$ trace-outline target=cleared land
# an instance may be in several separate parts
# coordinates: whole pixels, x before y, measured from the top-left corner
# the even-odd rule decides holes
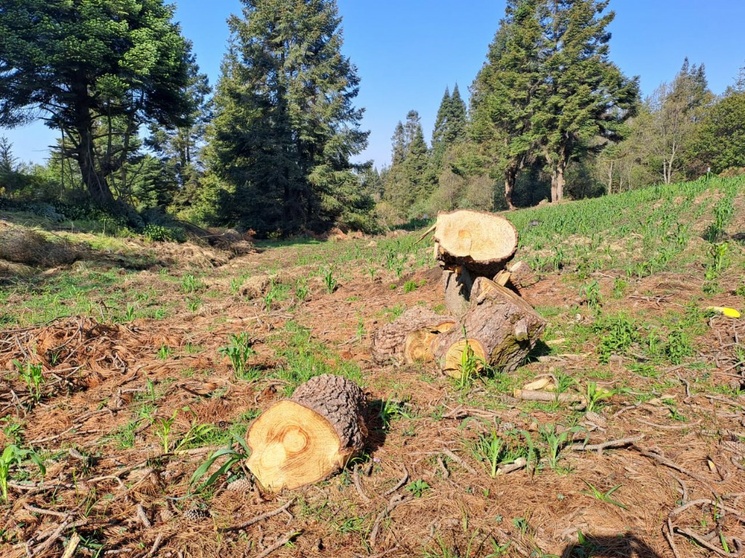
[[[539,347],[516,372],[450,378],[431,365],[379,366],[370,357],[371,334],[417,304],[444,313],[441,277],[427,242],[415,243],[422,232],[261,245],[249,253],[194,243],[154,243],[71,231],[70,223],[53,225],[28,214],[0,213],[0,448],[18,447],[18,458],[0,459],[0,485],[7,482],[7,501],[0,500],[0,555],[7,556],[154,556],[393,557],[582,556],[699,557],[742,553],[745,535],[745,319],[730,318],[709,307],[745,308],[745,179],[693,183],[508,213],[521,238],[516,258],[530,263],[539,280],[520,293],[549,322]],[[340,374],[360,384],[366,392],[369,439],[362,458],[328,481],[269,497],[261,494],[246,475],[240,439],[257,415],[309,378],[322,373]],[[547,401],[526,400],[516,391],[543,377],[559,392]],[[19,256],[20,238],[28,244]]]

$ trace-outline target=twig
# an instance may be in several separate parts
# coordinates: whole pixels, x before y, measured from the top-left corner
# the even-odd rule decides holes
[[[361,465],[357,463],[353,470],[353,479],[355,487],[361,499],[366,503],[370,503],[371,499],[366,495],[362,487],[359,472]]]
[[[410,498],[404,495],[399,494],[395,494],[390,500],[386,508],[381,511],[378,515],[371,530],[368,541],[371,548],[374,548],[381,522],[399,505]]]
[[[630,437],[614,440],[607,441],[602,443],[594,444],[577,444],[571,445],[568,449],[575,451],[597,451],[600,455],[604,449],[615,448],[619,448],[631,445],[643,439],[645,435],[637,435],[639,436]]]
[[[53,545],[62,534],[62,533],[68,529],[73,529],[84,525],[89,521],[86,519],[82,519],[77,521],[71,522],[69,517],[60,524],[58,528],[42,543],[32,550],[28,552],[29,558],[41,555]]]
[[[24,509],[34,513],[59,517],[64,519],[69,517],[68,513],[59,512],[51,510],[48,510],[36,507],[29,504],[23,504]]]
[[[298,536],[304,531],[300,530],[298,531],[292,531],[288,533],[282,537],[274,544],[269,547],[260,554],[255,557],[257,558],[265,558],[271,554],[271,553],[280,548]]]
[[[162,533],[159,533],[156,538],[149,552],[146,556],[146,558],[150,558],[157,555],[156,554],[156,553],[159,548],[162,541],[163,535]]]
[[[139,520],[145,528],[151,528],[152,525],[145,512],[144,508],[141,504],[137,504],[136,509],[136,515]]]
[[[445,455],[457,463],[462,467],[468,472],[472,474],[478,474],[476,470],[465,462],[464,460],[455,454],[455,453],[448,449],[444,449],[440,452]]]
[[[512,463],[501,466],[497,469],[497,474],[508,474],[525,468],[528,464],[527,460],[523,457],[519,457]]]
[[[697,499],[681,505],[671,511],[669,515],[671,516],[675,516],[681,513],[690,507],[707,504],[717,509],[725,511],[734,515],[735,518],[741,523],[745,524],[745,517],[738,515],[740,512],[736,509],[730,507],[718,502],[708,499]]]
[[[700,482],[705,486],[717,497],[717,493],[710,485],[706,479],[684,468],[661,455],[653,451],[645,450],[635,445],[633,446],[639,451],[641,455],[652,459],[663,465],[682,473]]]
[[[728,557],[728,558],[737,556],[738,554],[728,553],[717,547],[711,544],[703,538],[697,534],[687,529],[679,527],[675,527],[675,531],[692,539],[699,544],[704,547],[712,551],[721,556]]]
[[[450,473],[445,464],[441,456],[437,455],[437,461],[439,466],[442,471],[443,475],[443,478],[446,479],[449,477]]]
[[[404,474],[400,481],[392,488],[385,492],[383,496],[388,496],[396,491],[400,488],[405,485],[409,478],[409,472],[404,465]]]
[[[243,523],[237,525],[225,527],[220,527],[217,531],[224,532],[243,529],[265,519],[269,518],[284,512],[295,502],[294,497],[281,507],[275,510],[257,516]]]
[[[663,534],[665,538],[670,546],[672,551],[675,558],[680,558],[676,545],[674,541],[674,533],[672,523],[670,518],[668,517],[666,524],[667,530],[663,529]]]
[[[72,558],[81,540],[80,536],[75,531],[71,536],[69,541],[61,558]]]
[[[701,420],[691,423],[687,423],[679,425],[662,425],[650,422],[643,419],[637,417],[635,419],[636,421],[655,428],[665,430],[680,430],[693,427],[701,423]]]
[[[520,399],[530,401],[560,402],[569,403],[585,403],[585,399],[581,396],[568,393],[561,393],[533,390],[515,389],[513,395],[516,399]]]

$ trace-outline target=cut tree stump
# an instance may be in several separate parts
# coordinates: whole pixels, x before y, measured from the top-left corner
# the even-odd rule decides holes
[[[517,248],[518,236],[515,227],[506,219],[496,214],[467,210],[459,210],[452,212],[439,214],[434,228],[435,256],[447,269],[462,266],[472,272],[472,276],[483,276],[494,277],[513,256]]]
[[[468,310],[459,321],[459,326],[437,336],[433,346],[433,354],[443,372],[454,377],[459,377],[461,373],[462,354],[469,347],[477,358],[505,372],[510,372],[516,369],[534,346],[545,328],[546,323],[529,304],[511,290],[483,277],[476,277],[470,296],[470,305]]]
[[[353,382],[343,377],[326,374],[312,378],[297,388],[291,398],[277,402],[256,419],[247,432],[247,443],[251,450],[247,465],[263,489],[272,492],[277,492],[283,489],[293,489],[323,480],[341,470],[351,458],[362,450],[367,433],[362,416],[365,399],[362,390]]]
[[[409,364],[419,361],[433,361],[432,345],[438,336],[454,327],[456,319],[436,314],[428,309],[418,306],[408,310],[393,322],[375,331],[372,341],[372,358],[378,364],[392,363],[398,365]]]

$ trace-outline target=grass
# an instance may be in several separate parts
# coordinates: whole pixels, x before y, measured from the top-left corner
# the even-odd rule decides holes
[[[644,432],[653,445],[705,479],[713,473],[705,462],[690,459],[689,444],[715,458],[724,432],[740,432],[742,426],[733,418],[744,389],[722,373],[740,375],[745,357],[737,321],[707,307],[743,308],[745,252],[741,239],[742,180],[714,179],[507,213],[521,234],[517,258],[532,264],[542,281],[528,291],[549,326],[528,364],[510,373],[475,373],[480,363],[465,351],[459,380],[446,379],[432,362],[396,368],[370,361],[369,344],[377,329],[417,303],[445,312],[434,283],[419,272],[434,265],[429,242],[416,243],[419,233],[337,242],[302,240],[261,243],[262,252],[217,268],[168,262],[148,254],[137,260],[120,238],[90,236],[89,243],[114,255],[110,261],[93,260],[24,279],[0,278],[0,327],[8,330],[0,349],[28,341],[0,372],[0,380],[31,404],[19,407],[6,397],[7,413],[0,418],[0,441],[21,451],[6,461],[7,501],[22,495],[33,505],[94,516],[100,529],[82,531],[86,553],[120,544],[112,538],[121,517],[134,515],[135,499],[119,499],[120,482],[132,488],[141,471],[151,467],[162,481],[143,508],[151,522],[169,500],[179,509],[227,506],[223,483],[245,475],[245,431],[261,412],[316,374],[340,374],[366,387],[370,437],[359,462],[359,495],[351,470],[308,489],[269,500],[230,501],[236,516],[256,517],[295,497],[290,527],[274,520],[263,522],[265,548],[289,529],[306,529],[285,552],[313,553],[318,540],[330,554],[380,554],[400,543],[413,557],[547,555],[538,542],[529,501],[536,493],[554,503],[565,499],[617,520],[618,531],[639,515],[631,496],[647,489],[660,509],[677,506],[674,492],[667,504],[635,452],[632,478],[626,474],[627,448],[595,452],[570,451],[570,444],[587,436],[589,444]],[[226,555],[262,547],[257,531],[225,532],[218,527],[199,539],[203,555]],[[585,406],[515,400],[513,393],[538,375],[551,376],[558,393],[582,396]],[[57,317],[87,316],[112,329],[70,331],[70,337],[40,336]],[[238,296],[247,278],[263,275],[275,278],[258,299]],[[134,521],[131,538],[118,546],[134,554],[144,554],[152,542]],[[21,527],[0,527],[0,552],[30,537]],[[55,474],[37,491],[20,492],[15,482],[38,483],[40,469],[30,451]],[[662,556],[668,549],[658,525],[645,521],[639,532],[650,533],[648,543]],[[391,498],[406,495],[404,503],[378,521],[378,545],[370,547],[369,532]],[[163,552],[193,554],[176,535],[163,543]],[[541,540],[552,540],[552,506],[545,506]],[[384,492],[399,480],[403,462],[411,478],[395,495]],[[522,457],[528,465],[503,477],[498,470]],[[737,535],[725,521],[719,545],[724,549]],[[592,474],[599,470],[625,484],[598,482]],[[67,448],[89,455],[84,467],[67,452]],[[591,532],[574,550],[590,552]],[[699,489],[693,477],[685,479],[690,491]],[[14,516],[10,505],[0,503],[1,512]],[[110,480],[89,483],[87,478],[110,476]],[[85,348],[101,351],[85,360]],[[122,256],[125,266],[108,263]]]

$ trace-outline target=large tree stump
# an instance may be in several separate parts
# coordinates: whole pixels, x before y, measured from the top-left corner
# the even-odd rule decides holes
[[[484,277],[477,277],[470,294],[470,307],[459,322],[459,327],[439,335],[434,341],[433,350],[434,355],[443,372],[454,377],[460,377],[463,352],[470,348],[476,357],[508,373],[518,367],[538,340],[545,327],[546,323],[529,304],[512,291]]]
[[[460,210],[452,212],[439,214],[434,228],[435,256],[446,267],[452,269],[462,265],[474,275],[493,277],[514,254],[517,248],[518,236],[515,227],[506,219],[496,214],[467,210]]]
[[[419,361],[433,361],[432,344],[437,336],[453,328],[455,324],[455,319],[439,315],[426,308],[417,306],[408,310],[393,322],[375,331],[372,340],[372,355],[375,362],[379,364],[392,363],[398,365],[409,364]]]
[[[362,450],[367,433],[362,417],[364,394],[355,383],[345,378],[328,374],[315,377],[297,388],[292,398],[277,402],[256,419],[247,432],[247,442],[252,452],[246,464],[264,490],[275,492],[285,489],[293,489],[325,479],[342,469],[353,456]]]

